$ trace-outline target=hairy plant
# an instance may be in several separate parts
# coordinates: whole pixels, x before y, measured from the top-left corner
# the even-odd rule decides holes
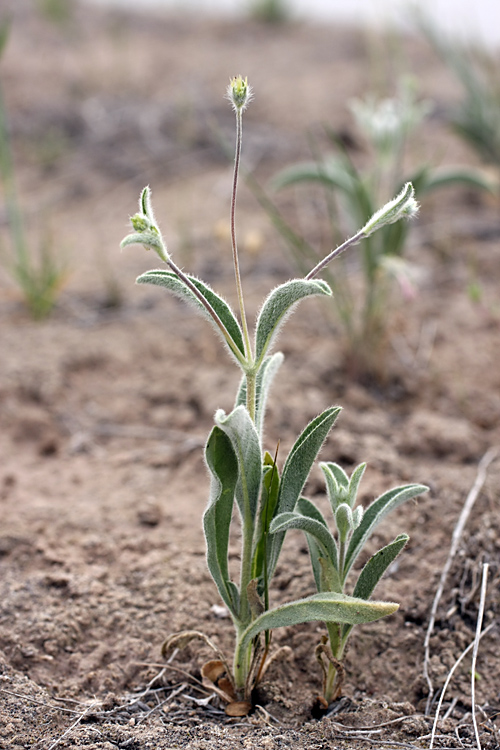
[[[325,476],[327,491],[336,527],[336,535],[331,532],[321,511],[310,501],[302,496],[299,500],[295,511],[277,514],[270,525],[270,533],[282,532],[292,528],[302,530],[307,538],[314,577],[318,592],[335,592],[344,595],[348,575],[374,529],[389,512],[422,492],[424,488],[420,485],[409,485],[395,488],[386,492],[371,503],[365,511],[361,505],[356,505],[358,488],[366,467],[365,463],[359,465],[353,472],[350,478],[338,464],[330,462],[321,462],[320,466]],[[316,654],[324,673],[323,699],[326,706],[340,695],[344,674],[342,659],[346,645],[354,624],[331,620],[326,622],[330,648],[325,647],[326,639],[318,646]],[[372,555],[359,574],[352,595],[365,601],[369,599],[382,576],[409,540],[408,534],[400,534],[389,544]]]
[[[276,628],[317,620],[349,626],[378,619],[394,612],[399,606],[392,602],[372,601],[366,589],[355,595],[347,595],[338,586],[319,588],[317,594],[273,607],[270,601],[270,583],[276,570],[287,528],[275,524],[296,513],[303,489],[316,458],[340,411],[340,407],[330,407],[310,422],[298,437],[280,470],[275,459],[264,447],[264,419],[268,393],[283,361],[283,354],[272,351],[279,331],[288,315],[301,300],[314,296],[330,297],[331,290],[326,282],[315,278],[338,255],[384,226],[414,214],[417,209],[412,186],[408,184],[398,196],[373,215],[358,232],[323,259],[305,277],[290,280],[273,289],[262,304],[252,337],[248,328],[236,241],[235,208],[242,139],[242,115],[253,94],[246,80],[238,76],[231,81],[227,93],[236,114],[236,146],[230,216],[232,255],[239,312],[239,317],[221,296],[201,280],[179,268],[169,253],[154,215],[149,187],[140,196],[139,211],[131,219],[133,230],[122,242],[122,247],[137,243],[153,249],[168,268],[148,271],[137,278],[137,283],[161,286],[190,303],[211,323],[222,339],[223,345],[241,370],[242,376],[233,411],[228,414],[221,410],[215,413],[215,424],[206,442],[205,455],[211,481],[209,501],[203,519],[208,568],[234,624],[236,639],[232,665],[221,654],[204,668],[203,674],[216,682],[219,693],[229,703],[228,712],[246,714],[251,707],[252,692],[269,663],[270,632]],[[231,579],[228,562],[228,546],[235,505],[238,512],[241,529],[241,547],[239,581]],[[165,655],[195,639],[209,640],[197,630],[173,634],[163,645]],[[397,490],[409,497],[427,489],[419,484]]]

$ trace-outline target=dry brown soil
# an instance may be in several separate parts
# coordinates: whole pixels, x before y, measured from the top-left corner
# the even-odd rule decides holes
[[[11,0],[11,35],[0,68],[17,166],[17,184],[33,249],[44,239],[66,260],[67,278],[53,316],[39,324],[30,319],[3,263],[0,309],[0,748],[245,748],[428,747],[431,717],[424,717],[427,691],[423,675],[424,639],[432,603],[459,515],[486,450],[500,443],[499,297],[500,262],[498,201],[457,189],[424,205],[412,232],[409,256],[421,268],[419,294],[413,302],[395,306],[383,378],[357,381],[343,367],[342,338],[321,305],[305,301],[279,341],[287,360],[270,404],[267,440],[271,452],[280,438],[283,454],[307,421],[334,402],[344,410],[321,455],[350,469],[367,460],[362,502],[395,485],[415,480],[429,485],[431,492],[393,514],[372,540],[371,549],[407,530],[411,544],[378,589],[379,596],[402,602],[395,617],[358,629],[347,655],[345,695],[329,716],[316,720],[310,711],[322,684],[313,650],[325,628],[317,622],[275,633],[274,643],[292,650],[268,672],[255,712],[246,719],[228,719],[217,699],[199,687],[199,668],[208,653],[193,646],[165,669],[159,650],[166,635],[183,628],[200,628],[229,655],[232,643],[231,621],[217,616],[218,594],[206,570],[201,520],[209,485],[201,451],[216,408],[230,410],[239,376],[202,320],[159,289],[133,286],[136,275],[158,263],[140,248],[118,249],[142,186],[152,184],[156,210],[175,257],[234,301],[227,222],[232,170],[219,141],[233,142],[233,116],[222,96],[230,74],[248,74],[257,94],[245,120],[244,160],[263,185],[277,169],[309,154],[306,130],[325,122],[355,138],[345,101],[394,76],[400,64],[418,77],[421,93],[436,104],[414,155],[442,163],[475,163],[475,157],[446,129],[445,114],[459,94],[456,84],[424,45],[408,39],[399,47],[348,29],[294,23],[278,27],[170,16],[143,17],[78,8],[64,24],[49,20],[34,3]],[[436,691],[476,631],[482,563],[490,564],[484,626],[499,616],[500,462],[492,462],[466,527],[441,600],[430,645],[430,672]],[[294,273],[283,244],[243,183],[239,195],[239,232],[247,302],[253,316],[264,293]],[[500,640],[495,626],[480,644],[476,682],[479,728],[483,748],[498,748]],[[470,658],[456,672],[444,704],[449,716],[438,727],[438,747],[475,746],[471,717]],[[304,538],[290,534],[272,590],[273,601],[282,602],[314,592]],[[318,194],[296,203],[292,192],[281,195],[282,209],[318,243],[327,241]],[[313,473],[306,492],[321,503],[323,490],[319,474]],[[0,200],[2,247],[7,252],[6,216]],[[472,280],[482,289],[480,302],[466,293]]]

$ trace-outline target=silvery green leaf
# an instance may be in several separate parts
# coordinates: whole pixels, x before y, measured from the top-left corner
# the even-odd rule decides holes
[[[172,271],[160,269],[155,269],[144,273],[137,278],[136,283],[141,284],[152,284],[166,288],[175,295],[190,303],[207,319],[213,324],[216,331],[220,334],[220,330],[201,302],[183,281]],[[203,296],[219,317],[235,346],[244,357],[245,352],[242,333],[239,323],[227,302],[202,281],[190,275],[186,275],[190,281]]]
[[[408,534],[401,534],[396,537],[393,542],[381,549],[370,558],[361,571],[354,589],[353,596],[367,600],[372,594],[377,584],[383,576],[385,572],[407,543],[409,539]],[[352,625],[345,625],[343,629],[342,634],[344,641],[352,628]]]
[[[349,484],[349,478],[346,472],[341,466],[336,463],[332,462],[322,462],[322,465],[324,465],[328,468],[335,478],[339,486],[347,488]]]
[[[239,477],[236,487],[236,497],[240,511],[245,523],[251,523],[255,521],[259,500],[262,478],[262,457],[259,438],[254,425],[245,407],[239,406],[228,415],[222,410],[218,410],[215,415],[215,422],[228,437],[230,441],[238,462]]]
[[[120,247],[123,248],[133,244],[140,244],[148,248],[154,248],[162,250],[162,243],[161,238],[155,230],[151,229],[149,230],[132,233],[126,236],[120,243]]]
[[[363,506],[359,505],[357,507],[353,509],[352,516],[353,529],[356,529],[360,524],[363,517],[364,511],[364,510]]]
[[[280,627],[290,626],[312,621],[344,623],[353,625],[363,623],[372,622],[395,612],[398,608],[398,604],[391,602],[368,601],[334,592],[321,592],[300,600],[295,601],[266,611],[256,619],[245,629],[239,641],[236,659],[242,654],[256,635],[265,630],[270,630]]]
[[[362,463],[356,467],[351,476],[349,483],[348,496],[347,501],[351,508],[354,508],[356,501],[358,489],[362,478],[366,468],[366,463]]]
[[[283,469],[276,513],[293,512],[317,456],[337,417],[341,411],[341,407],[331,407],[310,422],[295,442],[285,462]],[[283,542],[284,532],[279,532],[273,535],[269,569],[271,574],[274,571]]]
[[[151,199],[151,190],[149,186],[146,186],[142,191],[139,201],[139,205],[141,212],[154,222],[154,216]]]
[[[208,439],[205,450],[206,461],[211,475],[211,481],[209,503],[203,517],[203,525],[207,548],[207,565],[223,600],[234,616],[238,610],[238,600],[234,590],[234,584],[231,585],[228,569],[228,547],[229,533],[236,486],[238,478],[238,462],[229,438],[219,427],[214,426]]]
[[[329,499],[334,515],[338,505],[346,500],[348,496],[348,492],[349,478],[342,468],[333,462],[320,462],[320,467],[324,475]]]
[[[332,296],[332,292],[327,283],[321,280],[314,280],[296,279],[288,281],[274,289],[266,299],[261,309],[257,320],[256,333],[255,355],[257,362],[269,350],[279,329],[294,306],[302,299],[309,296],[318,295]]]
[[[292,529],[300,530],[314,538],[320,547],[322,555],[335,564],[337,555],[336,544],[330,531],[319,521],[315,519],[296,512],[285,512],[276,516],[271,523],[269,530],[271,534]]]
[[[277,352],[274,354],[265,358],[259,369],[256,380],[256,400],[255,423],[258,434],[262,436],[267,399],[270,387],[275,376],[284,359],[282,352]],[[246,381],[246,376],[243,376],[238,391],[235,406],[242,405],[246,405],[246,396],[247,392]]]
[[[352,518],[352,511],[350,507],[347,503],[340,503],[335,512],[335,522],[338,530],[340,541],[345,542],[353,527]]]
[[[374,554],[368,561],[363,568],[358,578],[353,594],[355,596],[364,599],[368,599],[372,594],[375,588],[387,569],[405,546],[409,540],[408,534],[400,534],[388,545],[384,547]]]
[[[363,518],[360,524],[353,534],[350,540],[345,560],[344,575],[346,575],[364,546],[367,540],[377,525],[385,516],[404,502],[417,496],[427,491],[428,487],[418,484],[413,484],[394,488],[385,493],[371,503],[369,507],[365,510]]]
[[[418,204],[415,198],[415,192],[412,184],[407,182],[398,195],[373,214],[361,231],[368,237],[379,229],[402,219],[414,217],[418,212]]]
[[[331,571],[324,571],[326,561],[322,556],[322,551],[319,545],[313,537],[306,534],[315,581],[318,591],[342,591],[342,586],[338,574],[338,553],[335,539],[332,534],[332,539],[335,546],[335,555]],[[311,501],[302,496],[297,503],[297,510],[303,515],[313,519],[320,523],[328,530],[328,525],[321,512]],[[326,589],[324,583],[325,579],[328,579],[328,586]]]

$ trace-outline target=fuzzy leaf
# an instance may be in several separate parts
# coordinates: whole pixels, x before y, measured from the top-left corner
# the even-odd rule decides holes
[[[237,612],[238,602],[234,595],[234,583],[231,587],[228,569],[228,551],[229,533],[236,486],[238,478],[238,462],[229,438],[219,427],[214,426],[206,444],[205,453],[206,459],[211,475],[211,482],[209,503],[203,517],[203,525],[207,548],[207,565],[223,600],[233,614]]]
[[[353,596],[366,600],[371,596],[377,584],[381,579],[385,572],[407,543],[409,539],[408,534],[400,534],[391,543],[380,550],[371,557],[365,565],[359,576],[353,592]],[[342,632],[342,637],[344,641],[349,634],[353,626],[351,625],[344,625]]]
[[[362,478],[366,468],[366,463],[362,463],[356,467],[351,476],[349,483],[348,497],[347,501],[351,508],[354,508],[356,501],[358,489]]]
[[[310,471],[323,443],[341,410],[341,407],[331,407],[310,422],[295,442],[285,462],[282,475],[276,514],[294,511],[298,500],[309,475]],[[270,574],[274,571],[284,539],[284,532],[277,532],[273,536],[270,554]]]
[[[214,325],[216,331],[220,334],[220,330],[216,325],[204,306],[196,296],[174,272],[157,268],[144,273],[135,280],[137,284],[150,284],[165,287],[175,295],[190,303]],[[211,306],[216,313],[226,329],[236,348],[244,356],[245,352],[242,333],[240,325],[228,304],[206,284],[195,277],[189,275],[188,278]]]
[[[409,540],[408,534],[400,534],[388,545],[384,547],[374,554],[368,561],[363,568],[359,576],[354,590],[353,595],[362,599],[368,599],[374,591],[375,587],[382,577],[387,569],[402,550]]]
[[[330,560],[334,565],[337,555],[336,544],[330,531],[320,521],[296,512],[286,512],[280,514],[273,519],[269,530],[271,534],[292,529],[298,529],[313,537],[319,545],[323,556]]]
[[[162,250],[161,238],[155,230],[151,229],[148,231],[143,231],[139,233],[135,232],[128,235],[121,241],[120,246],[122,249],[130,245],[136,244],[140,244],[147,248],[154,248]],[[140,284],[139,280],[137,280]]]
[[[378,524],[385,516],[404,502],[421,494],[429,490],[425,485],[413,484],[394,488],[385,493],[378,498],[366,509],[362,520],[358,528],[354,531],[349,544],[345,560],[344,573],[345,577],[356,559],[370,535]]]
[[[299,624],[312,621],[317,621],[356,624],[372,622],[395,612],[398,608],[398,604],[390,602],[368,601],[333,592],[321,592],[304,599],[295,601],[267,611],[261,615],[249,625],[243,633],[239,642],[239,653],[242,654],[253,638],[262,631]]]
[[[344,543],[353,527],[352,519],[352,511],[350,507],[347,503],[340,503],[335,512],[335,521],[338,531],[340,541]]]
[[[215,417],[215,422],[228,437],[230,441],[238,462],[239,477],[236,487],[236,497],[241,514],[246,523],[254,521],[256,516],[262,479],[262,457],[259,439],[254,425],[245,407],[239,406],[227,416],[222,409],[217,411]]]
[[[296,279],[288,281],[274,289],[264,302],[258,317],[256,329],[256,337],[255,356],[258,361],[269,349],[280,327],[296,303],[307,296],[319,295],[332,296],[331,289],[325,281],[315,280]]]
[[[325,479],[328,496],[334,515],[339,504],[347,500],[348,494],[349,478],[343,469],[339,465],[332,462],[320,462],[319,466],[323,472]]]
[[[327,571],[328,575],[325,576],[325,562],[321,547],[313,536],[306,534],[310,555],[315,581],[318,591],[337,591],[341,592],[342,588],[338,573],[338,552],[335,539],[332,534],[332,539],[335,546],[335,556],[332,562],[332,570]],[[302,496],[297,503],[297,510],[303,515],[315,520],[322,525],[329,531],[328,525],[321,512],[311,501]],[[326,589],[324,583],[327,577],[329,581],[329,585]]]

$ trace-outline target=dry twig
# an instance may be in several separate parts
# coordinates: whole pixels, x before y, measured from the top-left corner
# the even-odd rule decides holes
[[[91,704],[82,712],[80,714],[74,723],[57,739],[49,746],[47,750],[52,750],[77,726],[90,711],[98,705],[98,701]]]
[[[483,563],[483,570],[481,591],[475,637],[473,647],[473,652],[471,670],[471,689],[472,715],[473,723],[477,746],[478,750],[481,750],[481,746],[477,724],[475,700],[475,679],[477,658],[479,643],[481,636],[481,630],[484,612],[487,586],[488,571],[489,567],[488,563]]]
[[[450,670],[443,686],[436,711],[431,735],[431,739],[429,747],[429,750],[432,750],[434,740],[440,713],[445,694],[455,671],[466,656],[473,648],[476,641],[472,641],[469,645],[462,653],[456,661]],[[495,622],[492,622],[479,636],[478,641],[494,627]],[[449,714],[449,710],[445,716]]]
[[[499,451],[495,448],[491,448],[484,455],[479,463],[475,481],[467,497],[452,536],[452,541],[448,557],[442,571],[437,591],[432,605],[429,623],[424,643],[424,658],[423,671],[429,690],[425,713],[428,716],[433,696],[433,686],[429,671],[430,641],[434,628],[438,606],[442,597],[448,575],[462,536],[464,528],[472,509],[486,479],[487,470],[490,464],[496,457]]]

